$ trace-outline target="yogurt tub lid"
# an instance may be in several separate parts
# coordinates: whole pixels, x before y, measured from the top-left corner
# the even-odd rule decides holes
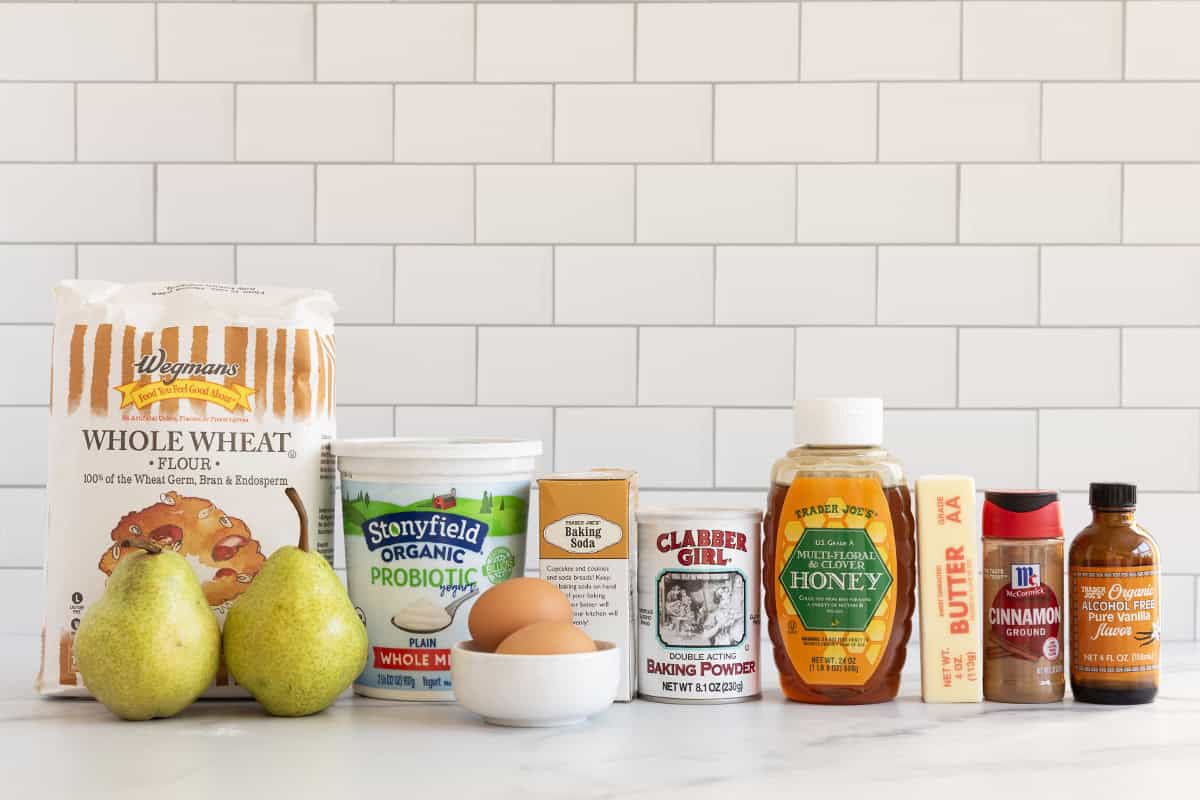
[[[762,518],[762,510],[756,507],[744,506],[740,507],[734,506],[674,506],[670,507],[648,507],[637,511],[637,521],[666,520],[690,520],[699,518],[714,519],[743,519],[747,517],[752,517],[757,520]]]
[[[542,454],[542,443],[537,440],[523,440],[487,437],[406,437],[402,438],[376,438],[336,439],[332,445],[332,452],[339,457],[376,459],[425,460],[448,459],[490,459],[534,457]]]

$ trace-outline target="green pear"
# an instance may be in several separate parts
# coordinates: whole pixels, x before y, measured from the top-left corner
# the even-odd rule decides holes
[[[307,517],[297,492],[291,488],[285,490],[300,518],[299,547],[283,546],[271,554],[245,592],[234,602],[226,618],[223,637],[226,662],[231,675],[254,696],[269,714],[280,716],[304,716],[325,710],[362,670],[367,658],[367,632],[337,575],[323,556],[308,551]]]
[[[110,576],[104,593],[83,615],[75,638],[74,653],[85,687],[114,714],[130,721],[173,716],[194,701],[215,679],[219,666],[221,633],[191,566],[181,555],[146,541],[128,540],[122,544],[142,548],[125,553]]]

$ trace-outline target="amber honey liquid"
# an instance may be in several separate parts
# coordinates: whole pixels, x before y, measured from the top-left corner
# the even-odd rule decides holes
[[[891,700],[898,694],[915,601],[915,529],[910,493],[898,466],[882,449],[816,451],[801,447],[776,464],[764,522],[763,573],[765,608],[783,693],[791,700],[819,704],[865,704]],[[853,595],[846,614],[818,616],[823,605],[821,592]],[[786,589],[790,586],[812,591],[817,599],[806,609],[798,609]],[[845,463],[846,471],[829,468],[828,458]],[[866,570],[857,556],[870,553]],[[856,591],[868,596],[864,604],[853,597]],[[845,572],[836,571],[848,564],[858,565]],[[888,588],[880,600],[879,588],[886,583]],[[828,493],[829,499],[807,502]]]

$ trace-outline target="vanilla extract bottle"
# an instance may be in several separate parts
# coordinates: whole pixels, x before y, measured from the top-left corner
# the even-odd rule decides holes
[[[1158,691],[1160,658],[1160,558],[1157,543],[1135,520],[1136,486],[1122,483],[1092,483],[1088,492],[1094,520],[1073,540],[1069,554],[1071,633],[1070,683],[1076,701],[1113,705],[1152,703]]]

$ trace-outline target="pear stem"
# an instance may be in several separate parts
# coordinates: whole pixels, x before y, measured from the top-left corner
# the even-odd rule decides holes
[[[308,529],[308,520],[306,511],[303,503],[297,490],[292,487],[288,487],[285,491],[285,493],[297,512],[299,519],[299,533],[298,548],[303,551],[309,552]]]
[[[149,554],[154,555],[162,552],[162,548],[158,545],[146,539],[140,539],[130,538],[121,541],[121,547],[135,547],[141,549]]]

